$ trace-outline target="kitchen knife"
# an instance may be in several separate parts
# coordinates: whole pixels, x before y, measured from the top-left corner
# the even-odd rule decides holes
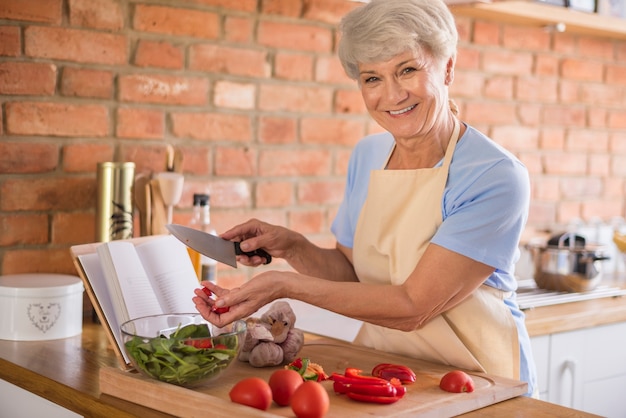
[[[250,257],[256,255],[265,259],[264,265],[271,263],[271,255],[262,249],[258,249],[250,252],[245,252],[240,249],[239,242],[229,241],[208,233],[178,224],[167,224],[166,228],[173,236],[192,249],[213,259],[236,268],[237,267],[236,256],[244,254]]]

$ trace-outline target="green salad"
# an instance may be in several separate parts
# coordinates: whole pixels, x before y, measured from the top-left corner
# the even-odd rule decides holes
[[[208,326],[204,324],[192,324],[183,327],[179,327],[168,337],[163,335],[153,338],[135,336],[125,343],[126,349],[139,370],[161,381],[183,386],[215,376],[228,366],[238,353],[238,337],[231,334],[212,338]]]

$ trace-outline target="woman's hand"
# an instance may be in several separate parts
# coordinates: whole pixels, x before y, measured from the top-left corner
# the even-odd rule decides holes
[[[247,252],[262,248],[266,251],[273,257],[287,259],[288,262],[295,251],[295,244],[301,235],[286,228],[266,223],[256,219],[252,219],[244,223],[236,226],[221,234],[221,238],[233,241],[239,241],[242,250]],[[262,257],[258,256],[254,256],[238,255],[237,261],[247,266],[258,266],[264,264],[266,260]]]

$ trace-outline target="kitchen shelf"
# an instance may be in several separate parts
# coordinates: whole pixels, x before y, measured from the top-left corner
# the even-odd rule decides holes
[[[449,5],[455,15],[486,19],[507,23],[538,27],[543,27],[561,24],[565,24],[565,32],[605,37],[626,40],[626,19],[589,13],[552,5],[536,3],[531,1],[507,1],[460,3],[456,4],[450,0]]]

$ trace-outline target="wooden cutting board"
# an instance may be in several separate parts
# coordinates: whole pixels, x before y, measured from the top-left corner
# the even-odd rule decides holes
[[[376,364],[383,363],[403,364],[412,368],[417,376],[417,382],[407,387],[407,393],[404,398],[394,404],[382,405],[356,402],[333,392],[331,380],[322,383],[329,393],[330,409],[327,417],[360,417],[368,415],[379,417],[415,416],[434,417],[444,417],[455,416],[524,394],[527,389],[526,383],[479,373],[470,372],[475,384],[475,392],[455,394],[442,391],[438,386],[441,377],[453,368],[359,347],[340,341],[321,339],[307,342],[300,352],[300,357],[306,357],[323,366],[327,374],[344,371],[346,367],[356,367],[368,374]],[[290,407],[280,407],[273,403],[269,410],[265,412],[231,402],[228,393],[235,383],[246,377],[257,376],[268,380],[271,373],[281,367],[255,368],[237,360],[221,377],[202,386],[188,389],[146,378],[137,373],[109,367],[100,369],[100,389],[102,393],[116,397],[179,417],[221,416],[256,417],[295,417]]]

